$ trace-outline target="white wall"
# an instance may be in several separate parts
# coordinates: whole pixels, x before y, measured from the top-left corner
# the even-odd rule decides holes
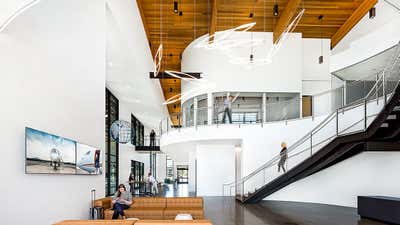
[[[159,81],[154,79],[149,79],[149,72],[153,71],[153,62],[151,53],[139,11],[135,0],[107,0],[106,14],[107,18],[107,61],[106,65],[107,77],[107,86],[115,95],[120,101],[124,101],[131,112],[147,127],[157,130],[161,119],[167,117],[168,113],[166,106],[162,104],[164,100],[162,91]]]
[[[24,175],[24,127],[28,126],[66,137],[104,149],[105,111],[105,25],[104,1],[80,0],[43,0],[16,19],[0,36],[0,73],[2,79],[0,93],[0,99],[2,106],[0,111],[1,135],[0,141],[2,160],[0,165],[1,175],[0,191],[3,196],[3,203],[0,207],[0,224],[43,225],[66,219],[87,219],[90,202],[90,189],[97,188],[97,196],[104,196],[104,176],[48,175]],[[0,8],[4,7],[1,1]]]
[[[397,11],[382,0],[379,0],[376,6],[376,17],[373,19],[369,19],[368,12],[363,18],[336,46],[332,51],[330,71],[333,72],[361,61],[381,52],[386,49],[395,45],[400,41],[400,16],[400,12]],[[396,0],[391,0],[392,2],[396,2]]]
[[[296,182],[278,191],[266,198],[266,200],[272,200],[293,201],[318,203],[339,205],[353,207],[357,207],[357,196],[366,195],[378,195],[400,197],[400,183],[398,177],[400,154],[399,152],[364,152],[326,169],[313,175]]]
[[[234,145],[215,145],[201,144],[197,146],[196,154],[197,160],[197,195],[202,196],[222,196],[222,185],[226,183],[231,182],[235,179],[235,152]]]
[[[124,183],[126,186],[131,170],[131,160],[138,161],[144,163],[144,176],[146,177],[148,172],[150,168],[149,154],[142,153],[136,152],[135,147],[130,143],[125,144],[119,144],[119,183]],[[119,120],[131,121],[131,112],[128,106],[129,104],[123,101],[119,101]]]
[[[187,162],[189,158],[189,151],[195,151],[197,144],[211,144],[217,142],[229,142],[235,144],[242,144],[242,155],[243,163],[242,165],[243,171],[242,175],[245,176],[253,171],[277,154],[280,150],[280,142],[285,141],[289,146],[302,137],[321,121],[325,117],[316,117],[314,121],[310,118],[285,122],[285,121],[264,124],[262,128],[260,124],[254,125],[228,125],[230,124],[215,126],[198,126],[197,129],[193,128],[186,128],[169,132],[168,134],[164,134],[161,139],[161,149],[173,157],[177,158],[187,156],[183,159]]]
[[[301,34],[297,33],[288,34],[288,39],[282,46],[279,51],[272,59],[272,63],[261,65],[251,65],[233,64],[228,56],[219,50],[212,49],[196,48],[197,44],[200,39],[194,40],[184,51],[182,57],[182,71],[187,72],[202,72],[203,77],[208,81],[202,85],[204,90],[196,94],[203,94],[209,92],[227,91],[258,92],[301,92],[302,54],[302,41]],[[265,42],[262,45],[254,47],[254,55],[255,59],[265,58],[265,57],[272,45],[272,33],[268,33],[254,32],[254,38]],[[234,55],[238,57],[249,57],[251,52],[250,47],[237,47],[232,49],[230,55]],[[250,39],[251,32],[243,33],[235,33],[231,36],[233,40]],[[192,85],[186,82],[182,82],[182,93],[185,93],[192,89]],[[194,95],[190,95],[185,97],[183,101]]]

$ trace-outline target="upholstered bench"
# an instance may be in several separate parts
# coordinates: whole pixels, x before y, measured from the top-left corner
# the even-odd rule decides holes
[[[145,220],[149,219],[154,220],[172,220],[179,214],[190,214],[195,220],[204,219],[203,198],[199,197],[176,197],[172,198],[150,197],[139,197],[137,198],[133,198],[133,203],[131,207],[124,211],[127,218],[133,217],[141,220]],[[105,209],[104,214],[104,219],[111,219],[113,214],[111,198],[103,198],[95,201],[95,206],[100,206]]]
[[[127,218],[132,217],[142,219],[140,220],[147,219],[156,219],[160,220],[164,219],[164,210],[166,206],[166,200],[167,199],[163,198],[143,197],[133,198],[133,203],[129,209],[125,210],[124,211]],[[113,214],[113,210],[110,208],[105,210],[105,219],[111,219]]]
[[[182,197],[178,198],[167,198],[166,203],[166,207],[164,211],[164,219],[167,220],[172,220],[179,214],[190,214],[195,220],[199,220],[204,218],[203,202],[203,198],[199,197]]]

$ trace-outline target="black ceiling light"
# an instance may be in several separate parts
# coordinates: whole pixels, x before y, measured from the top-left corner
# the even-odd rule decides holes
[[[249,17],[249,18],[253,18],[254,17],[254,13],[252,12],[250,12]]]
[[[171,92],[173,92],[173,89],[171,88],[168,90]]]
[[[176,1],[174,1],[174,13],[177,14],[178,12],[178,2]]]
[[[182,16],[183,14],[183,12],[181,11],[179,11],[179,16]]]
[[[370,9],[369,12],[369,18],[371,19],[375,18],[376,14],[376,8],[374,7]]]
[[[324,59],[323,58],[323,42],[322,35],[323,37],[322,32],[322,21],[324,16],[322,15],[321,15],[317,18],[320,20],[321,28],[320,26],[321,31],[320,35],[321,45],[321,54],[318,59],[319,64],[323,64]]]
[[[273,14],[274,16],[278,16],[279,14],[279,8],[277,3],[275,3],[273,7]]]

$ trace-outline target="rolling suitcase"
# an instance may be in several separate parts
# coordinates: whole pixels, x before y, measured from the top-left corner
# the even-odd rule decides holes
[[[95,206],[95,189],[92,189],[91,192],[91,204],[89,219],[94,220],[104,219],[104,209],[102,208],[103,207]]]

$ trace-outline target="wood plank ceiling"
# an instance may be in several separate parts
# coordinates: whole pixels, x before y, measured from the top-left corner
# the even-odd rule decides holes
[[[154,56],[161,42],[164,47],[161,70],[181,71],[181,55],[186,46],[196,38],[210,32],[225,30],[244,24],[252,22],[258,23],[251,31],[262,31],[273,32],[280,29],[279,24],[284,24],[289,18],[282,18],[295,13],[285,12],[285,7],[299,11],[304,8],[305,12],[294,32],[301,32],[304,38],[330,38],[335,37],[332,48],[340,41],[378,0],[262,0],[136,0],[140,11],[151,50]],[[160,79],[165,99],[181,93],[181,81],[177,79]],[[181,110],[181,103],[177,102],[167,106],[174,125],[178,125],[177,115]],[[278,4],[279,12],[278,16],[273,15],[274,4]],[[178,12],[174,12],[174,2],[178,2]],[[323,14],[322,22],[318,17]],[[187,72],[202,72],[200,71],[183,71]]]

